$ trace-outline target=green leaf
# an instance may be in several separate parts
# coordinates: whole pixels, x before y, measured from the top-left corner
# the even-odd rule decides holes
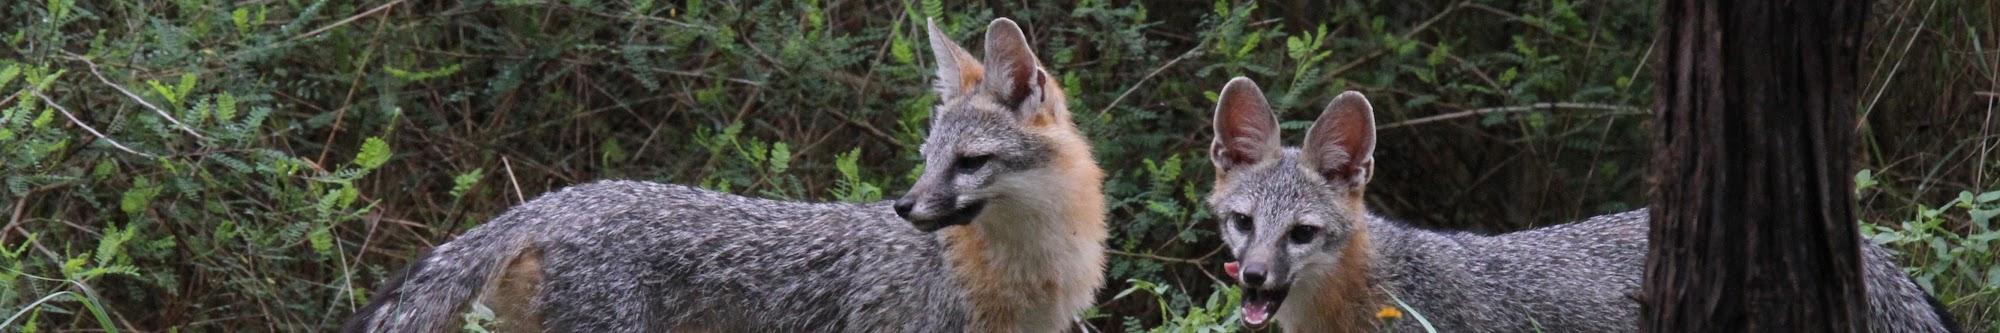
[[[646,16],[650,14],[650,11],[655,3],[651,0],[638,0],[634,1],[630,9],[632,15],[637,16]]]
[[[121,246],[124,241],[130,239],[132,229],[128,226],[122,233],[115,225],[106,227],[103,231],[103,236],[99,239],[99,243],[95,252],[95,262],[100,266],[110,265],[122,248]]]
[[[1539,131],[1544,131],[1549,125],[1549,117],[1548,112],[1528,112],[1526,116],[1527,123],[1532,130]]]
[[[1970,218],[1970,221],[1982,231],[1988,231],[1992,230],[1991,222],[1996,216],[2000,216],[2000,209],[1970,209],[1968,213]]]
[[[248,33],[250,21],[249,8],[247,7],[239,7],[232,11],[231,18],[236,28],[239,33]]]
[[[1435,45],[1430,53],[1426,57],[1426,63],[1430,66],[1435,67],[1441,65],[1444,61],[1448,59],[1450,48],[1449,44],[1441,42]]]
[[[2000,191],[1992,191],[1990,192],[1986,192],[1978,195],[1975,201],[1982,204],[1995,202],[1996,201],[2000,201]]]
[[[61,69],[52,74],[44,75],[39,77],[29,76],[28,80],[34,87],[33,89],[37,91],[46,91],[50,87],[63,75],[67,72],[67,69]]]
[[[129,215],[138,213],[148,208],[151,203],[161,192],[162,186],[153,182],[150,178],[140,176],[135,179],[133,186],[124,192],[121,198],[120,205],[121,211]]]
[[[1509,84],[1519,76],[1519,67],[1510,67],[1505,71],[1501,74],[1498,80],[1501,84]]]
[[[10,83],[18,77],[21,72],[19,66],[10,64],[4,69],[0,69],[0,88],[4,88]]]
[[[116,171],[114,161],[113,159],[105,159],[99,161],[94,168],[92,173],[92,177],[99,180],[105,179],[112,175],[112,173]]]
[[[176,99],[179,99],[188,96],[196,86],[197,76],[191,72],[183,73],[177,86],[175,92]]]
[[[236,100],[235,96],[227,92],[223,92],[217,97],[215,118],[220,122],[230,121],[237,115]]]
[[[366,170],[372,170],[377,168],[386,163],[392,154],[388,145],[383,140],[378,137],[369,137],[364,142],[359,152],[355,158],[354,163]]]
[[[316,228],[308,234],[308,239],[313,250],[317,253],[323,256],[332,256],[333,241],[330,228],[321,228]]]
[[[891,55],[898,63],[907,64],[914,64],[914,49],[908,39],[900,35],[891,39],[890,51]]]
[[[628,152],[620,144],[616,137],[606,138],[601,144],[599,148],[601,152],[600,157],[602,162],[606,164],[621,163],[630,157]]]
[[[789,168],[789,164],[791,160],[791,153],[788,146],[785,142],[777,142],[772,147],[769,157],[770,171],[774,174],[782,174]]]
[[[36,128],[44,128],[54,121],[55,109],[52,107],[46,107],[31,123],[31,127]]]
[[[359,192],[351,183],[341,187],[337,192],[339,196],[338,206],[344,209],[352,206],[352,203],[358,198]]]
[[[477,168],[460,174],[453,178],[453,186],[449,193],[453,198],[457,198],[461,197],[474,186],[483,178],[483,168]]]
[[[1987,272],[1988,282],[1987,280],[1986,288],[1991,289],[2000,289],[2000,265],[1990,266]]]
[[[810,31],[818,32],[824,28],[824,13],[819,5],[818,0],[808,0],[803,2],[806,20]]]
[[[384,69],[393,76],[406,82],[412,82],[421,81],[433,78],[448,76],[458,73],[462,69],[462,64],[453,64],[427,71],[414,72],[401,69],[391,66],[384,66]]]
[[[1235,52],[1234,57],[1241,58],[1247,55],[1255,50],[1260,42],[1265,31],[1263,30],[1259,30],[1251,33],[1248,37],[1244,39],[1243,43]]]
[[[334,189],[330,189],[323,195],[319,196],[318,200],[314,204],[314,208],[322,217],[331,216],[337,207],[342,196],[340,190]],[[352,169],[344,170],[345,171],[352,171]]]
[[[1873,172],[1869,169],[1864,169],[1857,172],[1854,176],[1854,187],[1857,194],[1864,190],[1871,188],[1877,184],[1877,183],[1873,177]]]
[[[87,252],[65,260],[61,269],[65,277],[75,278],[85,271],[84,267],[88,264],[90,257]]]
[[[835,169],[840,174],[843,179],[856,180],[860,178],[860,173],[858,163],[860,148],[857,147],[847,152],[836,155],[835,162]]]
[[[170,104],[178,104],[179,96],[175,94],[173,89],[168,87],[156,80],[148,80],[147,83],[155,93],[168,100]]]
[[[1416,50],[1419,45],[1419,42],[1412,40],[1402,41],[1396,48],[1395,51],[1398,56],[1406,57],[1412,55]]]
[[[932,18],[942,18],[944,15],[943,5],[941,0],[923,0],[922,5],[925,17]]]
[[[55,16],[58,21],[65,19],[69,16],[74,2],[73,0],[48,0],[46,6],[49,12]]]
[[[98,325],[108,333],[116,333],[120,332],[117,327],[103,308],[96,299],[87,298],[79,294],[71,294],[72,299],[83,304],[87,311],[91,313]]]
[[[1305,41],[1297,36],[1287,37],[1286,41],[1287,53],[1290,58],[1297,59],[1303,59],[1307,53],[1311,51],[1305,46]]]

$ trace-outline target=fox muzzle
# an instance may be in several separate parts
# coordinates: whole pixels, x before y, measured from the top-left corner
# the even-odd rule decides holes
[[[895,202],[893,207],[898,216],[908,221],[920,231],[933,232],[951,226],[968,224],[982,212],[985,205],[985,201],[976,201],[962,202],[951,197],[946,197],[941,199],[925,200],[919,199],[920,195],[913,194],[905,196]]]

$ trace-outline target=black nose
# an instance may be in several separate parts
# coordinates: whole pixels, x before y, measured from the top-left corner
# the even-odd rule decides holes
[[[1253,287],[1260,286],[1266,281],[1267,273],[1267,268],[1261,264],[1246,264],[1241,271],[1241,278],[1245,284]]]
[[[898,216],[905,219],[909,219],[911,211],[915,204],[915,200],[906,196],[896,201],[893,205],[894,210]]]

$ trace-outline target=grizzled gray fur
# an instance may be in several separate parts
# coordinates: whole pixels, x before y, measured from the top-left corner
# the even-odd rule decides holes
[[[414,297],[463,300],[478,291],[511,252],[526,247],[542,248],[547,282],[539,302],[551,330],[569,332],[661,331],[691,326],[702,330],[733,332],[764,331],[828,332],[897,326],[906,332],[957,332],[966,322],[966,306],[952,275],[934,273],[946,271],[940,246],[931,235],[916,230],[893,213],[886,202],[866,205],[777,201],[722,194],[685,186],[631,181],[605,181],[571,187],[533,200],[435,249],[398,289],[377,298]],[[437,332],[453,322],[427,321],[423,318],[456,318],[464,304],[449,302],[393,302],[408,309],[382,308],[376,318],[378,332]]]
[[[1596,217],[1581,222],[1497,235],[1431,231],[1386,220],[1370,214],[1361,200],[1373,168],[1374,126],[1371,107],[1363,95],[1351,91],[1338,96],[1307,131],[1302,147],[1288,148],[1279,145],[1278,123],[1254,82],[1238,77],[1223,88],[1215,118],[1216,139],[1211,151],[1219,176],[1208,202],[1221,220],[1222,236],[1239,262],[1237,280],[1244,285],[1244,324],[1254,327],[1276,322],[1288,332],[1376,331],[1380,322],[1373,314],[1400,299],[1416,312],[1394,323],[1393,331],[1423,332],[1414,315],[1422,315],[1441,332],[1608,332],[1637,330],[1640,286],[1647,247],[1647,212],[1640,210]],[[1955,329],[1948,314],[1902,272],[1885,248],[1866,242],[1863,252],[1872,332],[1943,332]]]
[[[1370,276],[1418,310],[1442,331],[1527,332],[1538,323],[1544,332],[1588,332],[1631,331],[1637,329],[1638,303],[1630,296],[1639,293],[1647,242],[1647,211],[1639,209],[1556,226],[1491,236],[1424,230],[1372,217],[1369,226],[1378,269]],[[1909,280],[1885,248],[1863,241],[1864,279],[1868,284],[1871,332],[1945,332],[1954,329],[1922,289]],[[1413,320],[1403,320],[1395,328],[1399,331],[1422,331]]]

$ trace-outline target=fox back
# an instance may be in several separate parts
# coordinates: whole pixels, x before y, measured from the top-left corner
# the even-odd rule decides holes
[[[1102,176],[1083,137],[1070,121],[1064,96],[1029,49],[1023,30],[1004,17],[988,25],[985,64],[954,43],[934,23],[928,28],[939,66],[935,89],[941,98],[922,149],[925,170],[907,194],[898,200],[865,204],[795,202],[750,198],[677,185],[611,180],[572,187],[534,199],[432,251],[383,288],[345,327],[360,332],[437,332],[451,329],[470,303],[493,308],[503,330],[585,332],[709,331],[728,332],[1046,332],[1064,329],[1088,304],[1102,283],[1104,229]]]
[[[1244,288],[1243,323],[1256,328],[1276,320],[1287,332],[1359,332],[1380,330],[1377,312],[1403,303],[1442,332],[1596,332],[1637,330],[1639,304],[1634,295],[1639,292],[1647,243],[1647,213],[1643,210],[1608,215],[1556,226],[1497,235],[1434,231],[1408,226],[1368,214],[1362,199],[1373,168],[1372,155],[1375,138],[1372,107],[1362,94],[1347,91],[1334,99],[1308,130],[1302,146],[1288,149],[1279,144],[1278,122],[1255,83],[1239,77],[1223,87],[1215,117],[1215,140],[1210,151],[1219,175],[1208,202],[1221,220],[1222,236],[1239,261],[1237,278]],[[1955,326],[1928,296],[1902,273],[1886,250],[1869,242],[1863,250],[1873,332],[1943,332]],[[1395,321],[1394,331],[1423,331],[1415,320]]]

